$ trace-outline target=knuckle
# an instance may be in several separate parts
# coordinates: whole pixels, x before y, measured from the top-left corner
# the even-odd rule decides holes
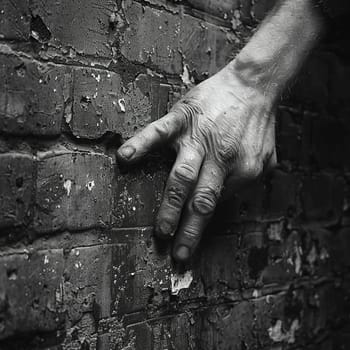
[[[197,227],[192,225],[190,225],[185,228],[183,232],[183,237],[185,237],[187,245],[195,245],[195,244],[197,241],[200,234],[200,233]]]
[[[190,119],[194,117],[199,114],[203,114],[203,111],[201,106],[199,102],[194,99],[194,98],[189,96],[185,96],[184,98],[179,101],[178,102],[174,107],[174,111],[180,112],[178,113],[186,118],[184,119]]]
[[[174,171],[174,175],[175,179],[185,183],[188,184],[192,184],[196,181],[197,177],[197,173],[194,168],[191,165],[184,163],[176,167]]]
[[[241,169],[241,171],[244,177],[253,179],[258,177],[261,173],[263,168],[261,162],[255,159],[246,159],[246,160],[242,162]]]
[[[170,205],[176,208],[181,208],[186,199],[186,194],[183,188],[176,186],[169,186],[167,193],[168,201]]]
[[[161,138],[168,138],[170,131],[168,126],[166,123],[162,121],[158,121],[153,124],[153,127],[157,135]]]
[[[199,191],[194,194],[193,203],[193,209],[197,212],[203,215],[208,215],[213,213],[215,209],[218,198],[218,193],[214,190],[213,189],[208,187]]]
[[[240,149],[241,149],[240,143],[237,137],[228,137],[218,140],[218,146],[216,150],[214,150],[216,153],[216,158],[220,161],[224,163],[231,161],[234,161],[240,153]]]

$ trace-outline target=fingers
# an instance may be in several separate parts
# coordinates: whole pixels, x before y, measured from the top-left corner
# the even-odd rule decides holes
[[[168,179],[163,198],[163,200],[158,213],[156,225],[156,234],[162,238],[168,238],[174,234],[178,224],[183,207],[187,199],[189,194],[192,190],[198,179],[198,175],[203,161],[203,155],[192,147],[182,147],[179,151],[176,161],[170,174]]]
[[[158,120],[150,124],[144,129],[122,145],[119,149],[117,154],[119,159],[122,161],[131,162],[139,160],[153,148],[158,145],[170,140],[176,136],[180,131],[183,125],[183,119],[179,113],[171,112],[165,116]]]
[[[202,234],[209,221],[213,214],[220,195],[225,177],[224,171],[214,164],[214,163],[206,161],[203,165],[200,174],[198,182],[188,202],[178,231],[173,249],[173,253],[174,259],[180,262],[186,261],[193,253],[200,240]]]

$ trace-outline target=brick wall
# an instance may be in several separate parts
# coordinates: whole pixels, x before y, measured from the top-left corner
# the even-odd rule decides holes
[[[99,0],[0,0],[0,349],[84,350],[131,349],[143,350],[160,349],[275,349],[346,349],[350,341],[349,298],[350,278],[350,145],[349,92],[350,68],[341,38],[328,41],[312,55],[293,87],[280,102],[277,130],[280,166],[268,177],[253,184],[220,206],[196,257],[186,269],[175,266],[169,257],[169,247],[152,239],[152,225],[171,163],[167,154],[155,153],[139,167],[124,170],[116,164],[115,152],[120,144],[148,123],[162,116],[185,91],[188,78],[197,82],[216,72],[240,50],[274,1],[219,0]]]

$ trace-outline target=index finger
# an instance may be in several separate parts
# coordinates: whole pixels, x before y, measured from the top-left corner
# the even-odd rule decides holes
[[[170,112],[160,119],[151,123],[144,129],[123,144],[119,149],[117,153],[119,159],[128,162],[133,162],[140,159],[158,145],[166,142],[174,138],[180,131],[183,125],[183,118],[176,112]]]

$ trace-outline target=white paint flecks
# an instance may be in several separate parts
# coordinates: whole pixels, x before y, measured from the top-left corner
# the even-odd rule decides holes
[[[49,260],[47,255],[45,255],[44,258],[44,264],[48,264],[49,262]]]
[[[121,112],[125,113],[126,111],[125,100],[123,99],[119,99],[118,102],[119,107]]]
[[[92,179],[92,181],[90,181],[86,184],[86,188],[87,187],[89,191],[93,191],[91,190],[95,187],[95,183]]]
[[[65,180],[63,186],[66,190],[67,194],[67,196],[69,196],[71,191],[72,185],[72,181],[68,179],[69,180]]]
[[[274,326],[270,327],[268,330],[269,337],[275,342],[286,342],[290,344],[295,342],[295,333],[300,327],[299,320],[295,318],[292,323],[289,330],[285,331],[283,331],[282,326],[282,322],[281,320],[277,320]]]
[[[271,223],[267,231],[269,239],[275,241],[281,241],[282,239],[282,234],[284,223],[283,221],[279,221],[281,222]]]
[[[309,253],[306,258],[312,269],[313,271],[316,262],[317,260],[317,253],[316,249],[315,244],[313,244],[311,249]]]
[[[295,243],[294,249],[293,260],[292,257],[289,257],[287,261],[289,264],[294,265],[296,274],[301,274],[302,272],[302,248],[296,244]]]
[[[96,74],[92,73],[92,77],[99,83],[101,79],[101,78],[100,74],[94,75]]]
[[[255,288],[252,294],[253,299],[254,298],[258,298],[260,294],[258,290],[256,289]]]
[[[182,80],[185,85],[190,87],[191,86],[194,84],[193,78],[191,78],[187,63],[185,64],[183,68],[183,72],[180,76]]]
[[[187,271],[183,274],[171,274],[171,292],[173,295],[177,295],[181,289],[186,289],[190,286],[193,279],[192,271],[190,270],[188,271]]]
[[[329,254],[327,250],[323,247],[322,248],[320,254],[320,258],[322,261],[327,259],[329,258]]]
[[[68,104],[65,108],[65,110],[64,117],[67,124],[69,124],[71,122],[72,118],[72,108],[71,104]]]

